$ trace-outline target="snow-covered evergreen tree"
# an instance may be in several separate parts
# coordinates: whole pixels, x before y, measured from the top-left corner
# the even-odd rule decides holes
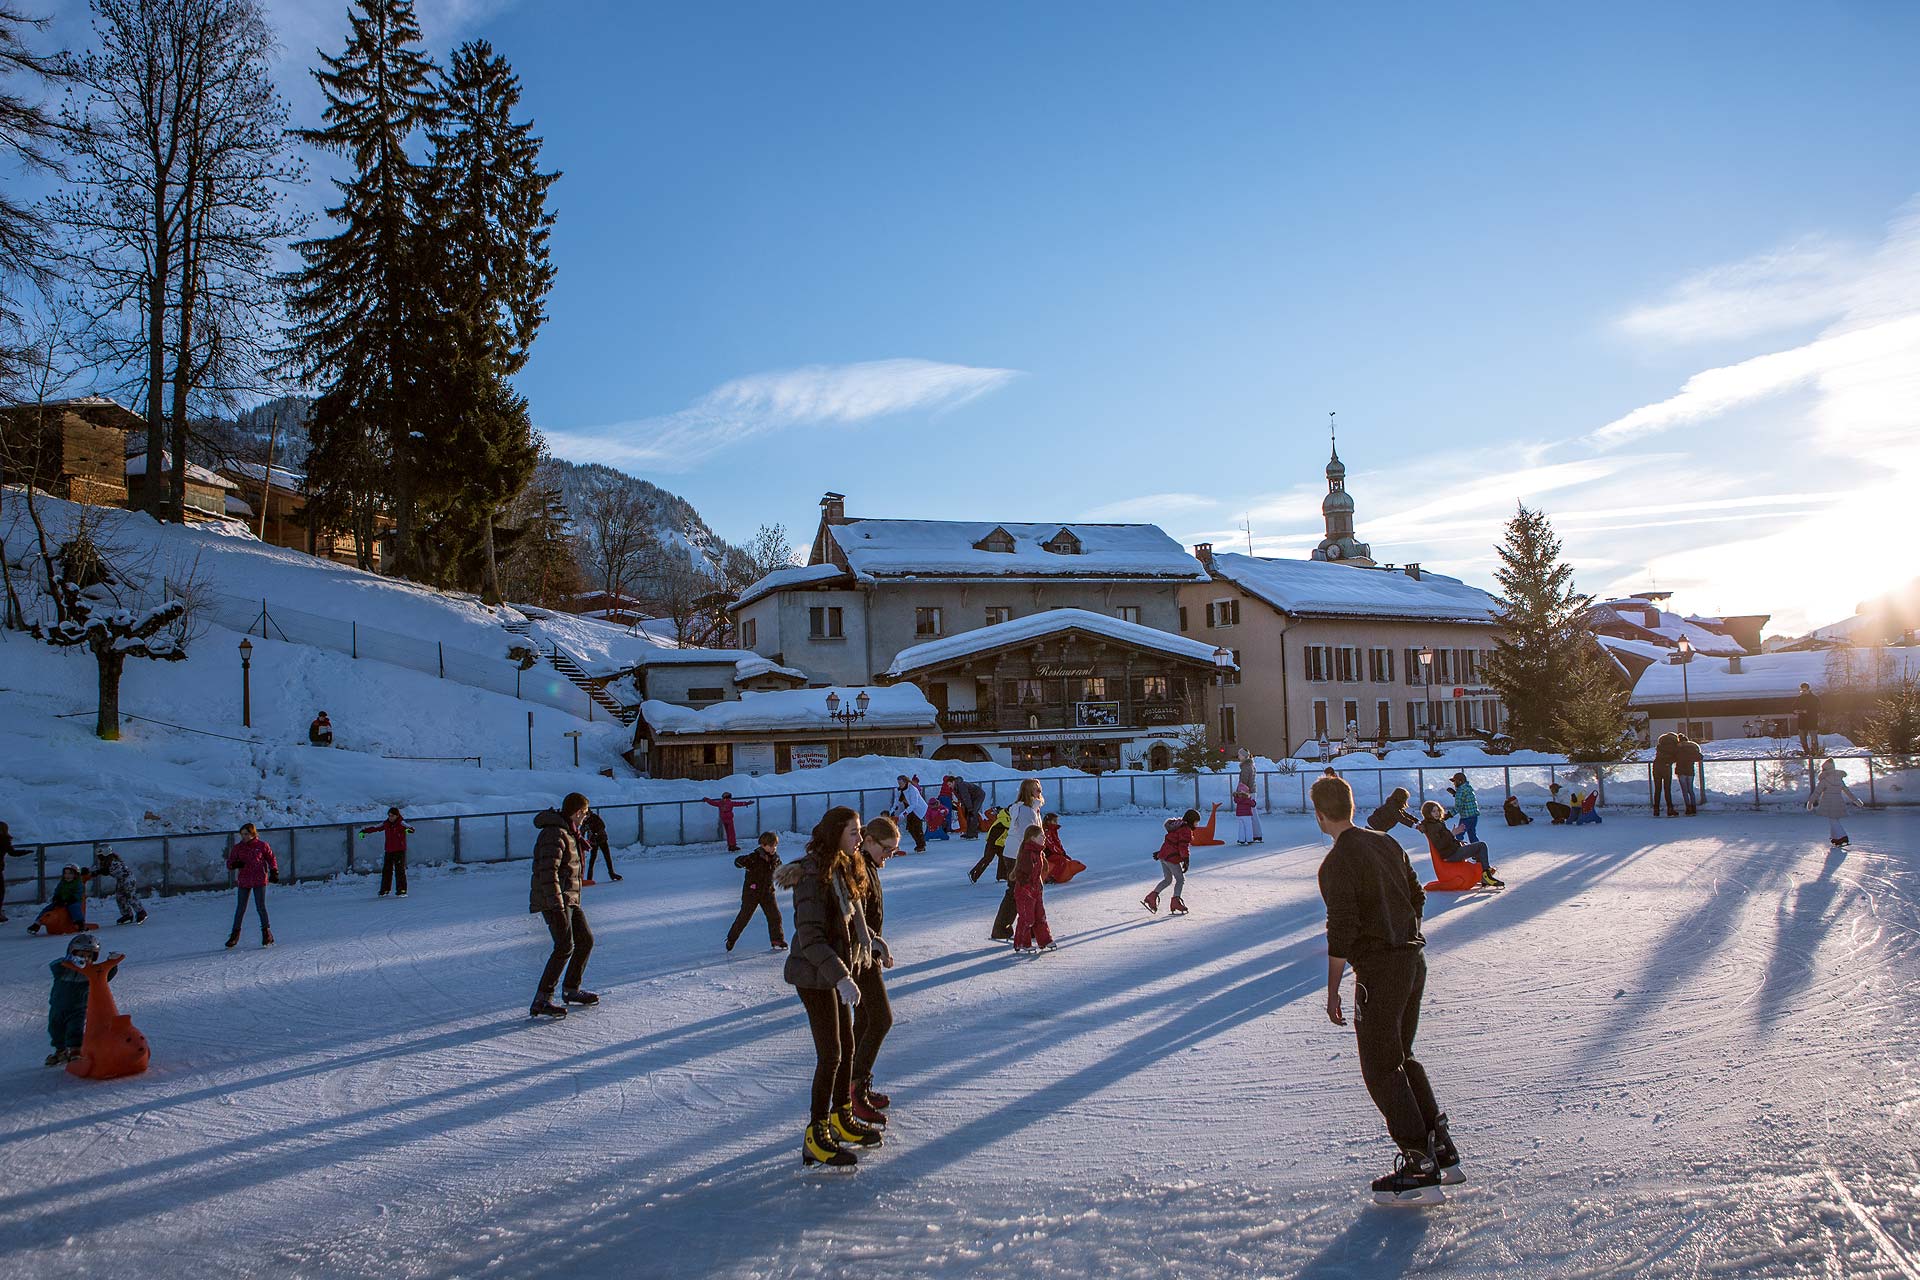
[[[1911,768],[1920,758],[1920,680],[1904,677],[1894,682],[1866,719],[1864,741],[1875,753],[1892,757],[1897,768]]]
[[[1639,745],[1629,721],[1630,691],[1617,682],[1598,652],[1591,646],[1576,660],[1570,673],[1560,682],[1552,710],[1551,745],[1573,760],[1587,762],[1614,762],[1627,758]]]

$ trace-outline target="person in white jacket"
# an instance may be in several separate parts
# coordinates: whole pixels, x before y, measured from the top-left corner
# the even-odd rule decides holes
[[[1003,878],[1006,882],[1006,889],[990,935],[990,940],[1012,942],[1017,908],[1012,872],[1013,857],[1006,850],[1011,849],[1016,856],[1021,838],[1028,828],[1042,825],[1041,814],[1045,801],[1040,779],[1028,778],[1021,782],[1016,802],[1011,806],[1007,840],[1001,852]]]
[[[1836,762],[1829,757],[1823,765],[1808,807],[1828,819],[1830,826],[1830,843],[1837,848],[1851,843],[1843,822],[1847,806],[1861,807],[1861,802],[1848,786]]]
[[[887,813],[898,822],[903,823],[917,853],[925,853],[924,817],[928,806],[924,795],[917,782],[903,775],[897,775],[896,788]]]

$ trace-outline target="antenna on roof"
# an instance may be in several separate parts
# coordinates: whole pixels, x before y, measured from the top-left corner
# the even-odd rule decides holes
[[[1248,553],[1250,557],[1254,555],[1254,546],[1251,531],[1250,513],[1243,518],[1243,527],[1246,533],[1248,548]]]

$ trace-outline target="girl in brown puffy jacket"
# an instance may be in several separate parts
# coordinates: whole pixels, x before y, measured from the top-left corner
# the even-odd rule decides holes
[[[534,819],[539,834],[535,845],[530,892],[530,912],[542,915],[554,943],[530,1008],[530,1016],[566,1017],[567,1006],[555,1003],[552,996],[564,970],[565,982],[562,992],[566,1005],[597,1005],[598,996],[580,986],[594,939],[579,898],[583,878],[585,838],[581,828],[591,805],[582,793],[569,793],[558,810],[545,810]]]

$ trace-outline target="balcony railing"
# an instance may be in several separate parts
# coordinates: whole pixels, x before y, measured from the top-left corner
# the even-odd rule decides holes
[[[1030,705],[1021,707],[941,710],[937,720],[943,730],[952,733],[1019,732],[1056,729],[1149,728],[1193,723],[1197,718],[1197,710],[1175,700],[1138,703],[1110,702]]]

